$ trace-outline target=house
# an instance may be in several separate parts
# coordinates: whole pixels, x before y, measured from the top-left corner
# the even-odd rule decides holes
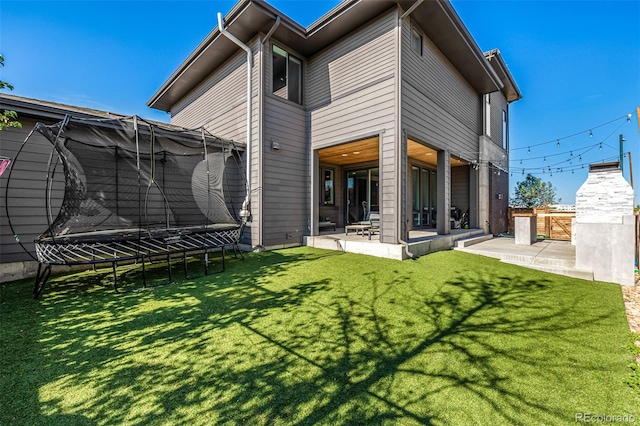
[[[451,233],[451,209],[468,213],[470,227],[496,234],[507,230],[509,134],[509,104],[522,96],[499,51],[482,52],[448,0],[376,1],[345,0],[306,29],[262,0],[240,0],[149,100],[148,106],[171,113],[171,123],[186,127],[203,126],[214,135],[248,143],[247,156],[251,219],[248,236],[250,246],[268,248],[299,244],[304,236],[319,235],[319,222],[329,220],[339,227],[363,219],[368,211],[380,212],[380,244],[401,244],[414,229],[434,228],[441,236]]]

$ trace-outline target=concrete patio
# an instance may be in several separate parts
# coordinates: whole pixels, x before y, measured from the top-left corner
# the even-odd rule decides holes
[[[499,237],[477,242],[472,239],[458,242],[455,248],[457,250],[499,259],[503,262],[552,273],[589,280],[593,280],[593,272],[575,268],[576,248],[568,241],[546,240],[539,240],[530,245],[515,244],[515,238]]]
[[[357,234],[352,231],[347,235],[342,227],[332,231],[323,231],[320,235],[304,237],[303,244],[311,247],[355,253],[400,260],[409,259],[409,255],[403,244],[388,244],[379,242],[379,233],[374,234],[370,240],[361,234]],[[483,233],[481,229],[453,229],[449,235],[438,235],[435,229],[426,229],[410,231],[407,248],[409,252],[415,256],[419,256],[438,251],[451,249],[458,240],[481,236]]]

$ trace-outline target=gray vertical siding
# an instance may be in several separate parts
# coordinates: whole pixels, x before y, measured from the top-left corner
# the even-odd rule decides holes
[[[502,147],[503,136],[502,117],[503,110],[508,110],[507,101],[502,92],[495,92],[490,94],[491,104],[491,140],[500,147]]]
[[[316,149],[329,146],[365,136],[373,136],[381,132],[379,165],[380,169],[380,200],[382,208],[382,241],[395,242],[399,231],[397,227],[397,174],[396,146],[397,140],[395,115],[396,95],[395,85],[396,69],[396,11],[392,10],[335,43],[308,60],[306,100],[309,112],[311,148]]]
[[[25,147],[16,161],[15,157],[23,142],[36,123],[36,119],[20,116],[19,120],[23,125],[22,129],[8,128],[0,132],[0,155],[14,159],[10,182],[8,169],[0,179],[0,263],[6,263],[33,260],[20,246],[16,241],[9,225],[5,206],[7,201],[12,224],[17,236],[30,253],[35,257],[34,245],[33,241],[48,228],[45,205],[46,173],[49,155],[53,148],[50,142],[38,134],[34,134]],[[57,216],[64,193],[64,176],[61,166],[57,166],[55,182],[51,196],[53,219]],[[9,183],[8,201],[4,199],[7,183]]]
[[[470,207],[470,183],[469,185],[470,177],[469,166],[460,166],[451,168],[451,206],[459,208],[463,212],[467,211]]]
[[[171,109],[172,124],[189,128],[205,127],[209,132],[217,136],[240,142],[246,142],[246,72],[246,53],[239,51]],[[259,146],[260,140],[258,119],[260,115],[259,92],[259,78],[261,71],[260,41],[255,38],[250,44],[253,53],[252,92],[252,141],[251,164],[251,187],[255,190],[259,185]],[[258,244],[260,234],[260,191],[252,191],[251,205],[252,221],[250,233],[252,245]],[[244,181],[236,181],[234,185],[229,184],[228,189],[234,193],[226,195],[236,200],[240,198],[244,199]],[[243,155],[242,162],[247,160]]]
[[[472,160],[478,151],[478,136],[481,130],[480,103],[480,96],[429,39],[423,36],[423,56],[419,55],[411,49],[411,24],[405,19],[402,28],[402,119],[403,127],[411,135],[441,149],[446,147],[453,153]]]
[[[306,133],[306,112],[301,108],[287,101],[267,96],[265,102],[263,133],[263,185],[262,192],[264,197],[263,208],[264,221],[263,242],[265,246],[300,243],[303,235],[309,235],[310,173],[308,147]],[[273,141],[279,144],[279,150],[272,150],[271,145]]]

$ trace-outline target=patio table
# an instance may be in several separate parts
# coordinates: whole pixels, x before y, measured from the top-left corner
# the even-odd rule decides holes
[[[362,233],[363,238],[365,234],[365,230],[371,229],[371,225],[359,224],[350,224],[345,226],[345,235],[349,235],[349,231],[351,230],[355,230],[357,235],[361,233]]]

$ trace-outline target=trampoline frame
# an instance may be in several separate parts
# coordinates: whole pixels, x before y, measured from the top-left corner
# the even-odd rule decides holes
[[[53,265],[86,265],[111,264],[113,271],[113,288],[116,293],[123,292],[118,288],[117,267],[119,262],[142,262],[142,288],[147,288],[145,262],[157,259],[167,259],[168,283],[172,283],[172,256],[181,254],[185,278],[188,278],[187,263],[187,254],[204,254],[204,275],[209,274],[209,253],[221,251],[221,270],[215,273],[225,272],[225,251],[232,247],[235,257],[244,257],[239,247],[239,241],[246,225],[246,215],[240,223],[210,223],[194,226],[181,226],[149,227],[143,228],[143,222],[139,220],[138,227],[126,229],[110,229],[97,231],[56,235],[52,230],[54,220],[51,208],[51,184],[60,155],[53,161],[58,139],[71,117],[67,115],[60,124],[48,161],[45,194],[45,213],[49,228],[34,241],[38,266],[33,293],[34,298],[38,298],[44,289],[50,277]],[[204,128],[197,130],[184,129],[194,136],[200,133],[204,150],[204,158],[207,158],[207,140]],[[135,148],[138,154],[138,117],[134,116],[133,123],[136,130]],[[226,152],[224,146],[225,142],[237,152],[237,148],[233,142],[212,137],[223,143],[221,152]],[[140,157],[137,153],[138,187],[145,188],[140,179]],[[15,236],[8,209],[8,203],[6,203],[9,224]],[[206,166],[207,181],[209,178],[209,164],[207,160]],[[19,151],[18,155],[32,134],[32,130]],[[9,181],[4,195],[8,201]],[[149,186],[155,182],[152,174]],[[145,198],[145,217],[146,215],[146,196]],[[207,184],[207,191],[212,191]]]

